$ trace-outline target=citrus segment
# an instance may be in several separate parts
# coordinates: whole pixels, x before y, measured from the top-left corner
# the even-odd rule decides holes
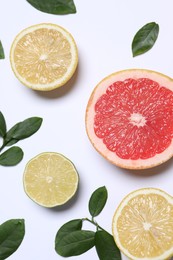
[[[25,167],[23,181],[24,179],[24,189],[26,193],[32,200],[41,205],[47,207],[53,207],[64,204],[73,197],[77,190],[78,186],[78,174],[72,162],[68,159],[59,153],[48,152],[46,153],[42,153],[38,155],[29,161]]]
[[[173,136],[173,83],[172,79],[156,72],[147,70],[128,70],[112,74],[99,83],[93,92],[89,100],[86,113],[86,129],[89,137],[95,148],[105,157],[112,162],[122,167],[134,169],[139,168],[148,168],[162,163],[170,158],[173,154],[173,144],[172,140]]]
[[[120,204],[114,215],[113,220],[112,229],[114,238],[116,243],[119,248],[125,255],[131,259],[136,260],[150,260],[148,259],[157,260],[161,260],[169,258],[173,255],[173,197],[162,191],[158,189],[150,188],[141,189],[128,194]]]
[[[10,59],[12,68],[17,78],[25,85],[36,90],[40,90],[45,91],[49,90],[54,89],[63,85],[71,78],[75,71],[77,66],[78,60],[78,56],[76,44],[71,34],[61,27],[57,25],[53,24],[38,24],[27,28],[20,32],[16,37],[12,45],[10,53]]]

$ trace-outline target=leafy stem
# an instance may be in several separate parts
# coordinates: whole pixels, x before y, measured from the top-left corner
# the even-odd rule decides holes
[[[97,231],[100,230],[101,230],[108,233],[108,232],[99,225],[94,219],[93,217],[92,219],[86,218],[82,218],[83,221],[87,221],[91,223],[96,226]]]
[[[103,186],[94,191],[90,198],[88,207],[90,212],[91,218],[74,219],[64,224],[58,231],[56,235],[55,242],[55,249],[58,254],[64,257],[76,256],[84,253],[90,249],[95,246],[97,254],[100,260],[106,260],[104,259],[115,260],[121,260],[121,254],[114,240],[112,235],[110,234],[104,229],[95,221],[95,217],[98,216],[103,209],[106,203],[107,199],[107,189]],[[88,230],[81,229],[85,220],[92,224],[97,228],[95,232]]]
[[[25,120],[14,125],[11,129],[7,131],[6,121],[1,111],[0,113],[0,136],[3,140],[2,145],[0,148],[0,165],[5,166],[13,166],[19,163],[22,159],[24,154],[21,148],[17,146],[13,146],[13,147],[7,149],[5,152],[1,153],[3,149],[9,146],[11,146],[19,141],[27,138],[34,134],[36,132],[37,132],[40,127],[42,123],[42,118],[37,117],[33,117],[26,119]]]

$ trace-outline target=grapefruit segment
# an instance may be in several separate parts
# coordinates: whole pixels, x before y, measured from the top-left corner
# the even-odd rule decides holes
[[[156,72],[147,70],[132,69],[115,73],[102,80],[95,88],[89,100],[86,112],[86,128],[89,138],[96,149],[107,159],[120,167],[133,169],[148,168],[158,165],[168,160],[173,154],[173,144],[172,140],[173,136],[173,80],[166,76]]]

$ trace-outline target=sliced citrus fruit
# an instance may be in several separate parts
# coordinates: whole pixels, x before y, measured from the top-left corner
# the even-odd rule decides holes
[[[52,152],[46,152],[38,155],[29,161],[26,166],[24,172],[23,180],[24,184],[24,189],[26,193],[33,201],[42,206],[49,207],[53,207],[65,204],[65,203],[71,199],[76,192],[78,187],[79,177],[78,179],[78,174],[72,162],[67,158],[61,154]]]
[[[59,87],[63,85],[71,78],[75,71],[78,63],[78,56],[77,47],[73,37],[67,30],[55,24],[48,24],[44,23],[42,24],[38,24],[27,28],[20,32],[15,38],[12,44],[10,54],[10,59],[12,68],[17,78],[25,85],[35,90],[46,91],[54,89]]]
[[[118,72],[108,76],[99,83],[93,91],[89,100],[86,111],[86,130],[91,142],[98,152],[111,162],[123,168],[136,169],[141,169],[153,167],[166,161],[173,156],[173,80],[165,75],[149,70],[132,69]]]
[[[125,197],[120,204],[115,212],[113,219],[112,226],[112,230],[115,242],[121,251],[129,258],[135,260],[162,260],[170,258],[173,254],[173,197],[161,190],[153,188],[144,188],[132,192]]]

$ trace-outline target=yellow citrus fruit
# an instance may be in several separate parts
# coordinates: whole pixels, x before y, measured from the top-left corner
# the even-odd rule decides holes
[[[68,201],[73,197],[77,190],[78,186],[79,179],[78,174],[75,167],[71,161],[61,154],[53,152],[46,152],[38,155],[29,161],[26,166],[24,172],[23,180],[24,184],[24,189],[26,193],[33,201],[42,206],[47,207],[53,207],[65,204]]]
[[[170,258],[173,254],[173,197],[161,190],[153,188],[143,188],[135,191],[126,196],[122,201],[116,211],[113,218],[112,229],[114,238],[117,245],[122,252],[129,258],[135,260],[162,260]]]
[[[23,84],[35,90],[48,91],[59,87],[63,85],[71,78],[75,71],[78,63],[78,53],[76,44],[71,34],[65,29],[55,24],[44,23],[42,24],[38,24],[27,28],[20,32],[15,38],[12,44],[10,53],[10,57],[11,65],[15,75],[21,82]]]

